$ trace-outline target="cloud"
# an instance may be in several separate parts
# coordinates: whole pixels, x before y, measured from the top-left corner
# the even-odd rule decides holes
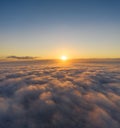
[[[73,63],[68,66],[61,66],[56,63],[52,61],[48,62],[34,61],[28,62],[8,62],[0,63],[0,128],[36,128],[68,128],[66,127],[73,128],[109,128],[120,128],[120,115],[119,117],[120,109],[120,64],[118,63]]]
[[[36,59],[37,57],[25,56],[9,56],[6,58],[13,59]]]

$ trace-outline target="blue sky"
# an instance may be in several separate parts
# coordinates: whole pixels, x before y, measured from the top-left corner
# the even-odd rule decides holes
[[[57,58],[64,54],[72,58],[99,58],[106,57],[110,58],[115,57],[120,57],[120,14],[120,0],[0,0],[0,56],[16,55],[17,56],[39,56],[43,58]]]

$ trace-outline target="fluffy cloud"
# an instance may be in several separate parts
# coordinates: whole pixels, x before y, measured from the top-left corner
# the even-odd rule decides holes
[[[0,128],[37,128],[74,128],[120,128],[120,63],[87,63],[73,62],[69,65],[64,66],[59,64],[52,61],[33,61],[29,62],[8,62],[0,63]]]

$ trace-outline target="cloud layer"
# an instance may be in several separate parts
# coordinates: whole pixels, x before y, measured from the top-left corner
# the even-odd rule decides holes
[[[24,60],[29,59],[36,59],[38,57],[26,56],[8,56],[7,59],[17,59],[20,60],[18,59],[23,60],[26,59]]]
[[[78,62],[74,63],[64,66],[54,62],[44,61],[33,61],[31,62],[6,62],[0,63],[0,128],[37,128],[120,128],[120,63],[82,63]]]

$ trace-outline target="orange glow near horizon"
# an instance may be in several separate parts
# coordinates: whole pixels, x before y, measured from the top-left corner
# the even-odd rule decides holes
[[[63,55],[63,57],[62,55],[60,59],[64,61],[66,61],[68,59],[67,56]]]

